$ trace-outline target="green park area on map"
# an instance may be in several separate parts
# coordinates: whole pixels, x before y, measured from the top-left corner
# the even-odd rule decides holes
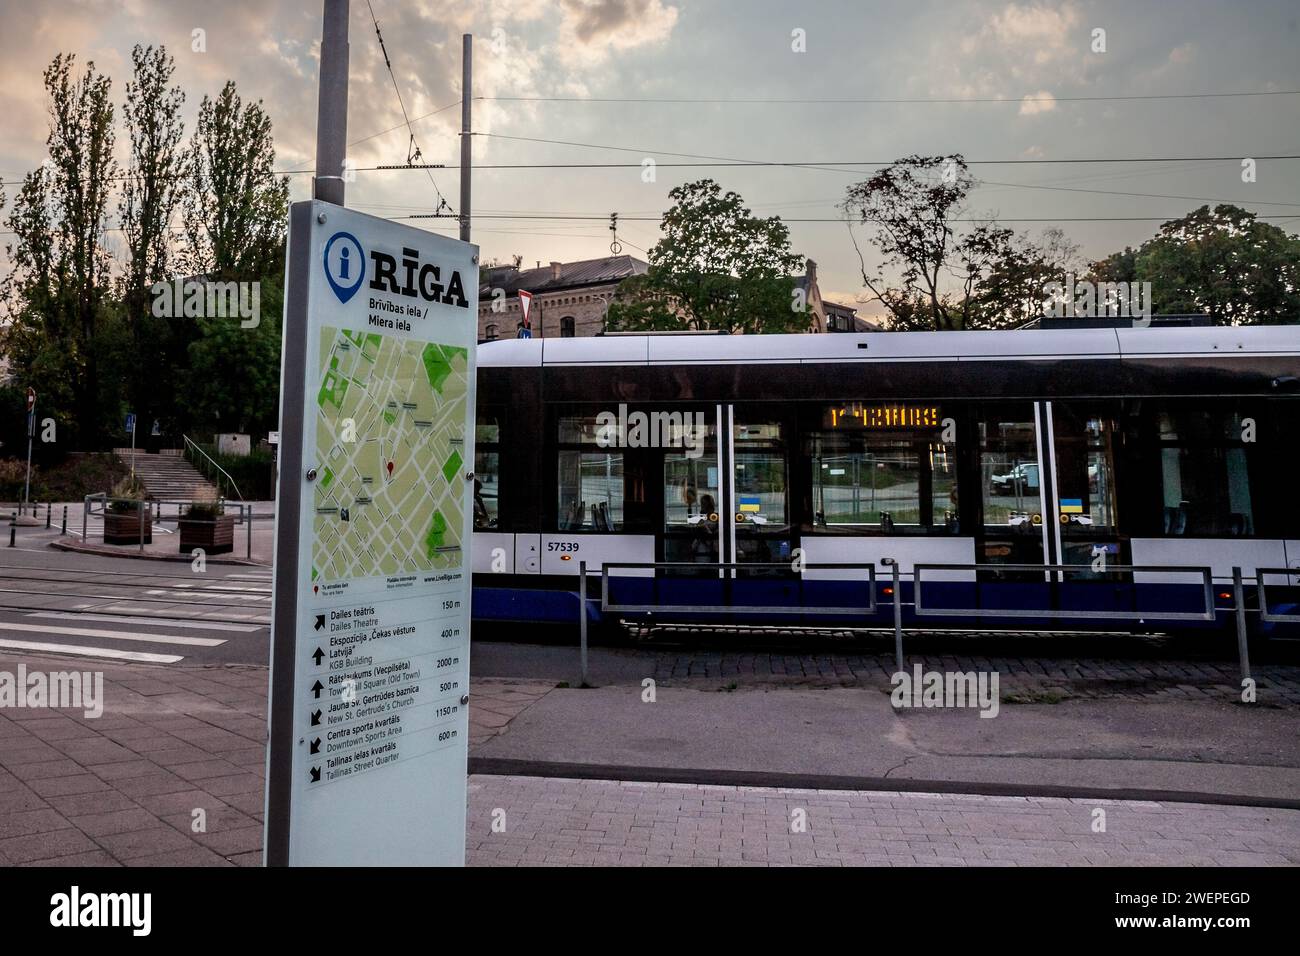
[[[460,568],[462,559],[461,539],[466,491],[463,475],[468,356],[465,349],[325,326],[321,333],[319,390],[315,399],[317,450],[320,476],[314,489],[313,580],[324,581]]]

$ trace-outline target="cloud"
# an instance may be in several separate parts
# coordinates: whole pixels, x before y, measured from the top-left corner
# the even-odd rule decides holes
[[[560,0],[563,12],[560,33],[560,44],[581,46],[589,54],[601,60],[611,53],[661,43],[670,36],[678,18],[678,9],[673,6],[665,6],[661,0]]]
[[[1056,107],[1055,97],[1048,91],[1041,90],[1034,94],[1025,96],[1022,100],[1018,111],[1020,116],[1031,116],[1054,111]]]

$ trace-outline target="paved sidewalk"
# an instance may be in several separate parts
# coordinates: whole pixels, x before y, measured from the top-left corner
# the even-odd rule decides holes
[[[470,780],[468,859],[469,865],[738,865],[1009,866],[1074,865],[1151,866],[1300,865],[1300,811],[1150,802],[857,791],[803,790],[507,776],[474,776]],[[1092,832],[1100,811],[1104,811],[1105,832]],[[493,821],[504,820],[504,832],[492,832]]]
[[[980,865],[1074,864],[1283,865],[1300,863],[1300,811],[1178,803],[786,789],[475,775],[470,780],[467,846],[471,865],[675,864]],[[148,665],[104,666],[106,707],[102,718],[86,718],[79,710],[0,709],[0,865],[261,865],[266,668],[244,666],[166,667]],[[552,681],[476,678],[471,685],[471,746],[478,752],[508,738],[514,721],[553,694]],[[31,656],[21,658],[29,669],[64,670],[79,666],[66,658]],[[1092,832],[1098,807],[1106,812],[1106,832]],[[15,671],[17,660],[0,656],[0,670]],[[493,820],[504,820],[505,832],[493,832]]]
[[[267,668],[244,666],[171,667],[120,665],[103,667],[106,699],[103,716],[89,719],[78,710],[0,709],[0,865],[261,865]],[[511,717],[553,688],[551,681],[475,680],[471,682],[471,740],[480,744],[505,730]],[[88,662],[32,655],[21,658],[29,670],[89,669]],[[0,656],[0,669],[15,673],[18,660]],[[195,833],[196,811],[202,811],[204,829]]]

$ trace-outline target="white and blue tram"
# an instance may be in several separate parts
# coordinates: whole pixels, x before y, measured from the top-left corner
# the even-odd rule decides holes
[[[1251,583],[1258,568],[1300,568],[1300,483],[1292,473],[1300,395],[1300,327],[1172,328],[980,332],[738,336],[640,335],[493,342],[479,346],[474,557],[474,616],[477,621],[575,622],[579,561],[597,581],[605,564],[643,565],[609,572],[611,593],[620,605],[658,607],[657,620],[691,617],[686,608],[728,607],[731,621],[805,623],[791,608],[862,607],[875,587],[875,613],[841,621],[866,626],[892,624],[892,591],[887,574],[814,569],[817,565],[899,563],[907,624],[1115,628],[1105,611],[1126,610],[1137,628],[1161,628],[1217,606],[1204,626],[1223,625],[1235,565]],[[925,571],[923,604],[947,616],[915,616],[915,566],[947,566]],[[1285,612],[1295,577],[1270,580],[1269,599]],[[1212,589],[1194,574],[1178,574],[1172,566],[1212,568]]]

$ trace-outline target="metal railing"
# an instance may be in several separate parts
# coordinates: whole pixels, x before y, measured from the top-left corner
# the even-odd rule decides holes
[[[1275,613],[1268,610],[1268,601],[1266,592],[1265,577],[1281,575],[1287,578],[1288,582],[1285,586],[1291,586],[1290,579],[1295,578],[1300,579],[1300,569],[1294,568],[1256,568],[1255,572],[1258,597],[1258,610],[1261,621],[1272,623],[1295,623],[1300,622],[1300,614]]]
[[[1107,565],[1103,572],[1093,572],[1089,565],[1008,564],[916,564],[913,570],[913,601],[915,613],[919,616],[1031,618],[1056,617],[1070,619],[1137,620],[1152,618],[1174,621],[1211,621],[1215,619],[1214,583],[1211,569],[1207,567],[1169,566],[1129,566]],[[978,607],[963,608],[925,607],[922,601],[923,571],[965,572],[977,575],[981,572],[1066,573],[1175,573],[1200,576],[1203,602],[1203,609],[1194,612],[1132,609],[1105,610],[1081,609]],[[1103,579],[1077,582],[1042,582],[1046,584],[1072,583],[1104,585],[1120,583]],[[981,581],[972,580],[956,582],[973,586],[978,596]]]
[[[167,520],[163,514],[164,506],[175,506],[176,512],[173,520],[178,522],[186,517],[185,510],[195,504],[208,505],[214,502],[180,499],[138,499],[114,498],[103,492],[85,496],[83,507],[83,526],[81,539],[84,543],[87,539],[89,518],[93,515],[103,516],[113,502],[123,502],[142,507],[133,508],[139,515],[139,551],[144,552],[144,516],[148,512],[151,525],[155,521],[161,523]],[[251,560],[253,522],[259,518],[274,520],[274,514],[259,516],[254,513],[252,503],[234,502],[218,499],[214,504],[224,512],[234,508],[237,512],[237,523],[246,527],[246,558]],[[66,515],[64,528],[66,533]]]
[[[187,449],[192,449],[205,462],[209,464],[227,479],[237,498],[243,501],[244,497],[233,478],[209,455],[195,442],[185,435],[181,435]],[[205,465],[200,467],[205,477],[209,477]],[[193,463],[199,465],[198,461]]]
[[[895,558],[882,558],[881,565],[890,568],[892,585],[886,592],[892,597],[895,661],[898,672],[906,670],[902,638],[902,607],[910,602],[916,616],[986,618],[1050,618],[1135,621],[1142,620],[1215,622],[1218,611],[1231,612],[1235,615],[1239,662],[1243,682],[1250,680],[1246,616],[1248,611],[1241,567],[1233,567],[1233,607],[1216,607],[1214,574],[1210,567],[1162,565],[1108,566],[1100,573],[1085,565],[1005,564],[918,564],[913,567],[913,601],[903,602],[900,565]],[[1100,609],[972,607],[926,607],[921,591],[926,571],[969,574],[956,582],[980,588],[979,573],[1012,572],[1052,575],[1042,582],[1050,587],[1067,574],[1171,574],[1197,577],[1203,606],[1197,611],[1174,611],[1158,609]],[[877,611],[875,565],[840,563],[804,566],[803,571],[830,570],[866,570],[871,598],[865,607],[752,606],[745,608],[734,605],[621,604],[609,599],[610,569],[719,571],[732,570],[794,570],[788,563],[764,564],[729,563],[705,565],[689,562],[613,562],[601,566],[601,609],[606,612],[729,613],[788,613],[802,615],[872,615]],[[1256,577],[1261,621],[1300,622],[1300,614],[1283,614],[1268,612],[1265,576],[1278,575],[1300,578],[1300,569],[1257,568]],[[588,628],[587,565],[584,560],[579,563],[580,646],[582,685],[588,686]],[[1129,584],[1135,588],[1143,586],[1137,582],[1094,579],[1080,583],[1100,585]],[[795,571],[788,580],[803,582],[803,575]],[[726,583],[733,579],[720,576],[718,580]]]
[[[875,590],[875,565],[870,563],[847,563],[807,564],[797,571],[791,562],[758,563],[754,562],[703,563],[689,562],[612,562],[601,565],[601,611],[633,613],[669,612],[674,613],[725,614],[751,612],[832,616],[874,614],[877,609]],[[745,609],[732,604],[718,605],[652,604],[621,604],[611,601],[609,587],[610,569],[693,571],[695,580],[721,582],[725,585],[744,578],[711,577],[714,573],[731,570],[752,571],[785,571],[791,576],[777,580],[805,584],[803,572],[837,570],[866,570],[870,601],[864,606],[838,606],[824,607],[761,605]],[[636,579],[657,582],[675,579],[661,576]],[[689,580],[693,578],[679,578],[675,580]]]

